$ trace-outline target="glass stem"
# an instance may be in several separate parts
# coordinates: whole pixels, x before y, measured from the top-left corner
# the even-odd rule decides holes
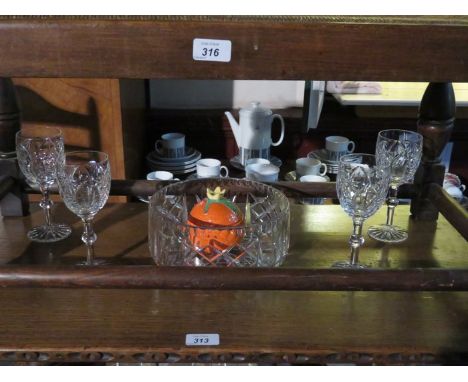
[[[349,243],[351,247],[350,262],[351,265],[358,265],[359,251],[360,247],[364,242],[364,238],[362,234],[363,219],[359,218],[353,218],[353,233],[349,239]]]
[[[82,236],[81,238],[82,240],[86,246],[87,250],[87,262],[86,260],[87,265],[91,265],[93,264],[94,256],[94,244],[97,238],[92,226],[92,218],[83,218],[84,227],[84,231]]]
[[[39,204],[42,209],[43,209],[45,216],[46,225],[51,227],[51,208],[53,204],[54,203],[50,200],[49,193],[49,187],[47,186],[40,186],[40,190],[42,194],[42,199],[40,203]]]
[[[389,225],[393,225],[394,212],[399,203],[399,200],[397,196],[398,191],[398,187],[394,185],[390,185],[389,194],[387,200],[387,219],[386,224]]]

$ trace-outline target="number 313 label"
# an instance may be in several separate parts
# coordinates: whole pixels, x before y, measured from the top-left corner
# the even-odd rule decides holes
[[[224,40],[202,39],[197,38],[193,40],[193,60],[206,61],[230,62],[231,58],[231,52],[232,44],[230,40]]]
[[[189,346],[208,346],[219,345],[220,341],[219,338],[219,334],[186,334],[186,345]]]

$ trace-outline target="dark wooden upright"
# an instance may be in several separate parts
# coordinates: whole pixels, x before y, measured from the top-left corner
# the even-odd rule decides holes
[[[423,152],[421,164],[415,176],[415,182],[419,190],[416,196],[412,201],[411,212],[416,219],[425,220],[437,220],[438,215],[438,211],[436,207],[431,201],[429,195],[429,185],[432,183],[442,185],[444,180],[445,168],[440,159],[443,150],[451,137],[455,120],[455,116],[456,104],[454,91],[451,83],[430,83],[427,88],[423,96],[420,106],[417,124],[417,130],[423,137]]]
[[[15,134],[19,131],[21,126],[20,119],[20,110],[14,84],[10,78],[0,78],[0,158],[8,158],[15,157]]]
[[[27,199],[20,186],[18,180],[22,178],[16,158],[15,143],[15,139],[16,133],[21,129],[21,117],[19,104],[14,84],[10,78],[0,78],[0,182],[4,184],[10,184],[8,190],[0,201],[1,216],[21,216],[28,213],[28,206]],[[10,180],[14,180],[13,184]]]

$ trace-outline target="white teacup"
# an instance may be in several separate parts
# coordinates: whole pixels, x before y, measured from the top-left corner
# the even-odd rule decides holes
[[[463,198],[463,194],[466,188],[464,184],[462,184],[460,179],[457,175],[450,173],[446,173],[444,177],[443,186],[444,189],[454,198],[458,200],[462,200]]]
[[[342,136],[328,136],[325,140],[326,148],[328,155],[328,159],[332,161],[338,161],[342,156],[353,152],[355,148],[355,143],[347,138]]]
[[[460,179],[457,175],[450,173],[445,173],[443,184],[443,188],[455,187],[459,188],[462,192],[466,189],[465,185],[462,184]]]
[[[280,169],[276,166],[269,163],[255,163],[247,166],[246,169],[246,178],[262,182],[273,182],[277,181]]]
[[[146,177],[147,180],[179,180],[180,179],[174,178],[172,173],[167,171],[154,171],[149,173],[148,173]]]
[[[300,158],[296,160],[296,172],[299,177],[306,175],[320,175],[322,176],[326,174],[327,168],[326,164],[315,158],[303,157],[305,158]]]
[[[325,177],[317,175],[305,175],[300,177],[300,182],[328,182],[328,181]]]
[[[209,158],[200,159],[197,163],[197,178],[223,177],[227,177],[229,173],[227,166],[222,166],[220,161],[217,159]],[[221,174],[223,170],[224,174]]]
[[[446,192],[451,196],[456,199],[459,200],[463,199],[463,194],[464,188],[463,191],[460,187],[452,186],[448,186],[450,187],[445,188]]]
[[[300,182],[327,182],[330,180],[322,176],[316,175],[305,175],[300,177]],[[305,198],[301,199],[301,203],[304,204],[323,204],[325,199],[323,198],[318,197],[314,198]]]
[[[444,189],[453,188],[451,187],[459,189],[462,193],[466,190],[466,186],[465,185],[460,183],[461,184],[456,184],[449,182],[444,181],[443,183],[443,187]]]

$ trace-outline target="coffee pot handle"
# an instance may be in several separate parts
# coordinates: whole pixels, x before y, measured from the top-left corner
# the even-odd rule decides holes
[[[281,134],[279,140],[276,142],[272,142],[271,145],[273,146],[277,146],[282,143],[284,136],[285,128],[284,121],[281,115],[277,114],[273,114],[272,117],[272,123],[274,119],[277,118],[280,120],[281,124]]]
[[[224,178],[229,176],[229,171],[227,167],[225,166],[220,166],[220,175],[223,179]],[[222,171],[224,171],[224,175],[223,176]]]

